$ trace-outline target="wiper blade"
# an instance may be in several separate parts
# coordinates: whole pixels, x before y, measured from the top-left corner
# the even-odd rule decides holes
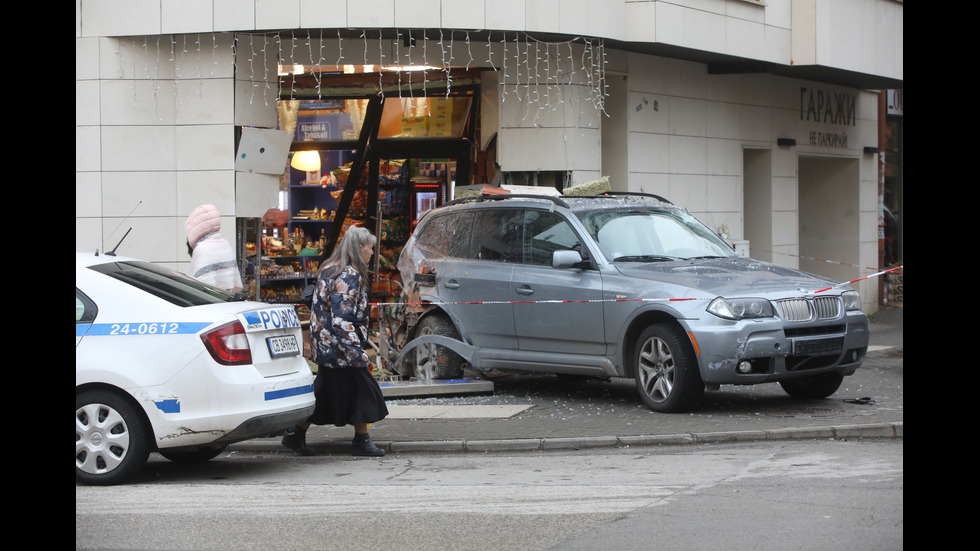
[[[689,260],[711,259],[725,258],[728,258],[723,256],[717,255],[703,255],[705,256],[700,256],[690,257],[686,259]]]
[[[629,256],[621,256],[614,259],[614,262],[658,262],[680,260],[680,258],[660,255],[633,255]]]

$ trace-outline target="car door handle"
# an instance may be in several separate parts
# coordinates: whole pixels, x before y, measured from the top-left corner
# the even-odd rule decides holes
[[[516,292],[521,295],[525,296],[529,296],[533,294],[534,290],[528,286],[524,285],[516,289]]]
[[[445,288],[454,290],[460,288],[460,284],[455,280],[449,280],[443,283]]]

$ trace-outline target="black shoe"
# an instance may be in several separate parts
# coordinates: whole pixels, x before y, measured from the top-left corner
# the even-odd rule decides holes
[[[293,426],[286,430],[285,434],[282,440],[282,444],[287,447],[302,455],[307,456],[315,455],[315,451],[308,447],[306,443],[306,430],[298,426]]]
[[[377,447],[373,442],[368,433],[356,434],[352,442],[352,453],[354,456],[377,457],[385,456],[385,450]]]

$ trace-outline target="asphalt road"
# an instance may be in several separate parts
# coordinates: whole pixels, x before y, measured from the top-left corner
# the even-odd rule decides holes
[[[653,446],[526,452],[452,453],[433,452],[395,453],[379,459],[344,456],[303,457],[286,452],[234,452],[202,465],[182,465],[155,458],[137,483],[115,487],[76,487],[76,549],[133,550],[369,550],[544,550],[569,551],[602,549],[647,550],[724,549],[762,551],[847,549],[894,550],[904,546],[903,441],[890,439],[760,441],[686,446]]]

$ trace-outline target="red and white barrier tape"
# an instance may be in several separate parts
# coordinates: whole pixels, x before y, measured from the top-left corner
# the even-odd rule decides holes
[[[548,304],[581,303],[630,302],[674,302],[708,300],[713,300],[714,297],[708,298],[693,298],[646,298],[624,299],[599,299],[565,300],[517,301],[457,301],[435,302],[371,302],[370,306],[418,306],[441,305],[489,305],[512,304]],[[823,293],[841,286],[876,277],[902,269],[903,265],[870,275],[845,282],[829,287],[808,293],[813,294]]]
[[[776,255],[786,256],[794,258],[832,264],[857,268],[860,270],[867,270],[872,272],[876,272],[880,269],[876,267],[865,267],[855,264],[826,259],[817,258],[770,250],[764,251],[765,252]]]
[[[572,300],[552,300],[530,301],[465,301],[425,302],[373,302],[369,304],[372,306],[418,306],[441,305],[489,305],[512,304],[551,304],[574,303],[594,303],[617,302],[657,302],[713,300],[709,298],[638,298],[636,299],[594,299]]]
[[[903,265],[886,270],[880,271],[874,274],[867,276],[840,283],[836,285],[812,292],[815,294],[827,291],[841,286],[884,275],[888,273],[897,271],[903,269]]]

